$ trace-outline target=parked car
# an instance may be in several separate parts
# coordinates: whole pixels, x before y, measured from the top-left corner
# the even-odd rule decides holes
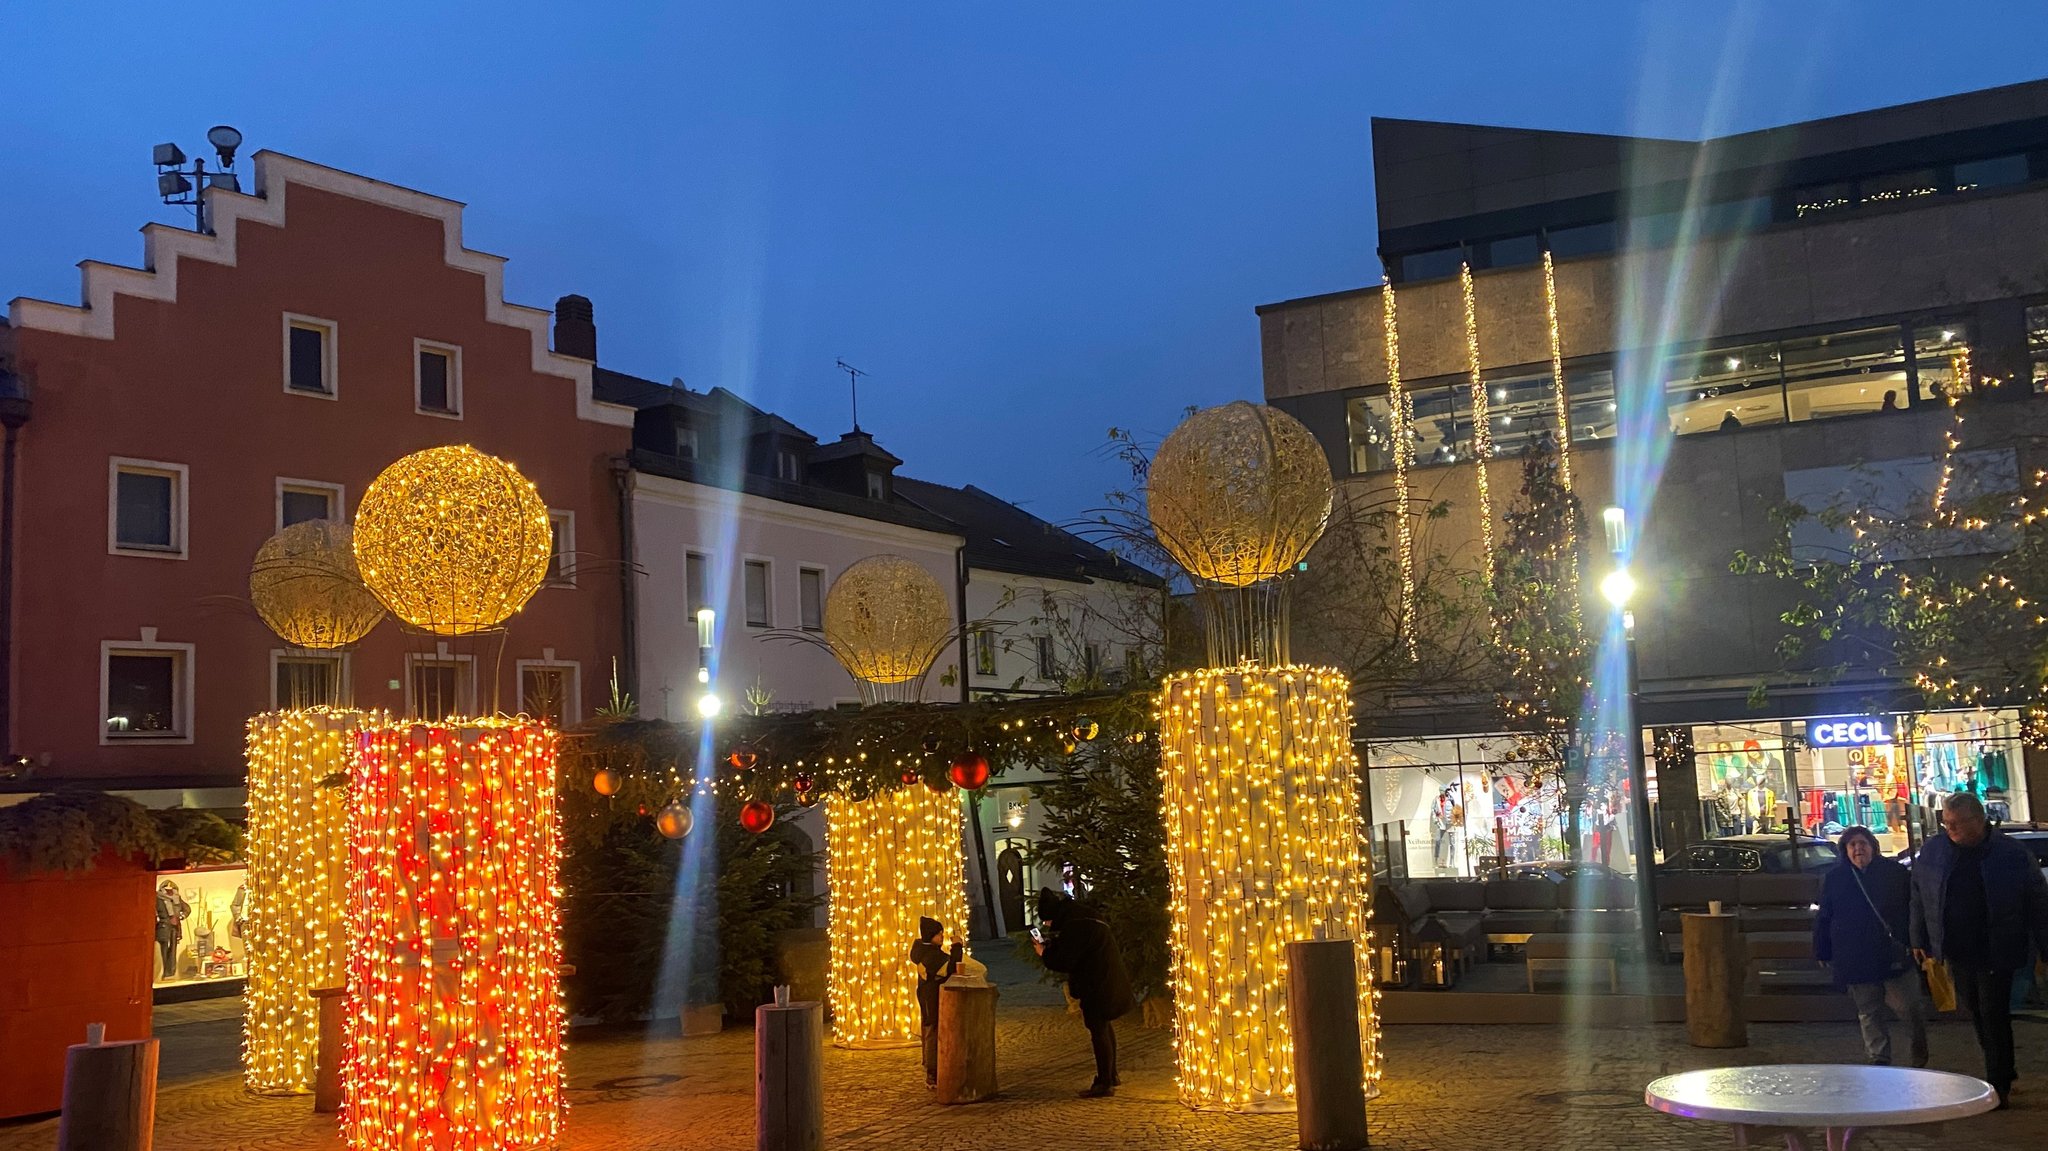
[[[1996,825],[1999,831],[2027,848],[2033,855],[2037,863],[2044,871],[2048,871],[2048,824],[2034,823],[2003,823]],[[1902,852],[1895,858],[1910,869],[1921,845],[1916,844]]]
[[[1542,878],[1561,885],[1583,878],[1600,879],[1627,879],[1626,875],[1607,865],[1588,861],[1554,860],[1507,864],[1482,873],[1482,878],[1518,879],[1523,878]]]
[[[1698,874],[1759,873],[1779,874],[1824,872],[1840,863],[1840,856],[1834,845],[1826,839],[1804,835],[1793,837],[1782,834],[1751,834],[1721,837],[1692,844],[1677,857],[1668,859],[1659,866],[1659,873]]]

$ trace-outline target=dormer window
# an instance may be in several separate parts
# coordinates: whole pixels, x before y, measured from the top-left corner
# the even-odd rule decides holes
[[[886,499],[886,482],[884,476],[875,472],[868,472],[867,477],[867,488],[868,498],[879,501]]]
[[[800,465],[797,453],[789,449],[776,449],[775,456],[775,473],[777,479],[792,482],[801,482]]]
[[[681,459],[694,461],[698,456],[698,441],[696,428],[685,425],[676,429],[676,455]]]

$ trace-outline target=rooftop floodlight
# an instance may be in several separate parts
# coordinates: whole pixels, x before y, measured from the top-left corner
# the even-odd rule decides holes
[[[173,171],[158,174],[158,185],[160,196],[167,198],[184,194],[191,190],[191,185],[184,175]]]
[[[236,173],[222,171],[206,173],[207,186],[211,188],[218,188],[230,191],[239,191],[239,180]]]
[[[162,143],[154,146],[153,151],[153,161],[156,166],[163,167],[176,167],[182,165],[187,157],[175,143]]]
[[[243,136],[237,129],[226,125],[218,125],[209,129],[206,135],[209,143],[213,145],[223,165],[228,167],[233,164],[236,151],[243,143]]]

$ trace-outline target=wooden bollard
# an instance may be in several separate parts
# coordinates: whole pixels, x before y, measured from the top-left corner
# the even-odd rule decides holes
[[[1299,1146],[1306,1151],[1357,1151],[1368,1146],[1362,1041],[1359,1023],[1359,989],[1353,940],[1306,940],[1287,943],[1288,983],[1288,1018],[1292,1034]]]
[[[89,1042],[71,1045],[67,1050],[57,1151],[151,1151],[160,1041],[154,1038],[101,1043],[102,1024],[89,1027]]]
[[[329,1114],[338,1111],[342,1100],[340,1069],[342,1054],[343,987],[313,988],[310,993],[317,1005],[317,1037],[313,1109],[316,1114]]]
[[[995,1008],[999,994],[995,986],[947,982],[941,986],[937,1044],[937,1100],[943,1104],[970,1103],[992,1098],[997,1092],[995,1048]]]
[[[1688,1038],[1693,1047],[1730,1048],[1748,1045],[1742,1000],[1744,955],[1735,914],[1687,913],[1682,916],[1683,962]]]
[[[823,1079],[824,1031],[822,1005],[817,1002],[795,1002],[784,1005],[764,1004],[756,1009],[756,1057],[757,1151],[823,1151]]]

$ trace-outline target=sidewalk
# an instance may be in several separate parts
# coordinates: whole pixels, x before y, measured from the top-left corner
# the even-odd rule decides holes
[[[1641,1105],[1643,1084],[1669,1072],[1734,1063],[1850,1061],[1861,1056],[1854,1023],[1752,1025],[1750,1048],[1730,1051],[1693,1050],[1677,1025],[1584,1029],[1559,1026],[1403,1026],[1386,1030],[1384,1096],[1369,1107],[1374,1147],[1406,1151],[1554,1151],[1573,1148],[1726,1149],[1734,1144],[1726,1128],[1669,1119]],[[959,1151],[1038,1147],[1061,1151],[1121,1148],[1292,1149],[1294,1117],[1195,1113],[1175,1101],[1168,1033],[1119,1027],[1125,1086],[1110,1100],[1077,1099],[1093,1071],[1085,1031],[1048,986],[1005,982],[999,1029],[1001,1099],[977,1105],[941,1108],[925,1093],[916,1050],[827,1052],[827,1136],[831,1147]],[[570,1151],[735,1151],[753,1147],[752,1031],[683,1040],[673,1028],[581,1028],[571,1033],[569,1112],[563,1146]],[[309,1098],[261,1099],[242,1090],[237,1068],[241,1033],[231,1002],[159,1012],[159,1032],[165,1043],[155,1147],[163,1151],[341,1151],[332,1120],[311,1115]],[[2048,1146],[2048,1025],[2018,1022],[2022,1076],[2014,1110],[1953,1125],[1942,1140],[1874,1133],[1858,1146],[1874,1149]],[[1969,1072],[1981,1070],[1968,1023],[1951,1021],[1934,1027],[1934,1067]],[[0,1151],[47,1151],[55,1145],[56,1120],[0,1125]]]

